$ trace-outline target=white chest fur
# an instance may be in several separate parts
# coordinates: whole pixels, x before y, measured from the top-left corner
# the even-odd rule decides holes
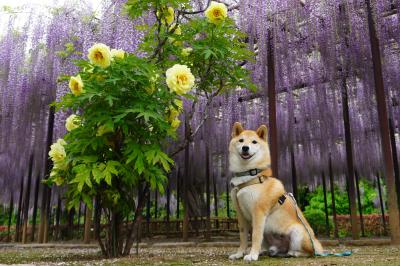
[[[248,186],[238,191],[237,196],[238,203],[240,210],[244,216],[244,217],[247,221],[251,223],[252,218],[252,214],[253,212],[260,195],[260,191],[255,187],[257,186]]]
[[[259,200],[262,195],[263,191],[259,186],[255,185],[251,185],[243,188],[239,190],[236,194],[237,202],[239,208],[245,219],[251,226],[252,222],[252,216],[255,211],[255,206],[257,206]],[[281,226],[282,222],[285,218],[284,209],[278,208],[267,214],[265,216],[266,221],[264,229],[265,233],[271,232],[280,233],[284,233],[286,230],[286,228]],[[251,178],[243,182],[243,183],[249,181]]]

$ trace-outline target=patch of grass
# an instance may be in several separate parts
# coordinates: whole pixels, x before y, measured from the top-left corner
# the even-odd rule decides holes
[[[147,248],[141,249],[137,257],[132,249],[132,255],[123,258],[109,259],[103,258],[97,249],[59,249],[55,248],[39,249],[32,249],[24,248],[22,249],[10,248],[0,250],[0,264],[35,263],[42,263],[46,265],[174,265],[178,266],[185,265],[249,265],[241,260],[233,261],[228,261],[228,255],[234,252],[236,248],[227,248],[221,247],[217,248],[209,247],[205,248],[195,247],[179,247],[175,248]],[[339,247],[329,248],[329,251],[336,252],[353,249],[353,255],[349,257],[295,258],[271,258],[264,256],[260,257],[260,260],[250,265],[287,265],[291,266],[298,265],[376,265],[389,266],[400,265],[400,247],[388,246],[370,246],[368,247]]]

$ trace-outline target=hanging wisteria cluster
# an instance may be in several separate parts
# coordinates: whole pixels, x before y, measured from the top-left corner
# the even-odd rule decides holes
[[[355,168],[363,176],[370,178],[383,169],[375,94],[365,0],[320,1],[312,0],[286,0],[274,1],[240,0],[228,2],[231,16],[237,18],[238,26],[247,33],[249,46],[256,54],[256,61],[244,65],[252,71],[252,76],[259,89],[255,93],[239,87],[235,94],[218,96],[210,106],[206,107],[206,99],[200,100],[192,123],[192,128],[203,125],[189,146],[190,162],[190,176],[184,176],[184,152],[175,155],[176,167],[170,176],[170,185],[173,190],[183,177],[188,181],[192,197],[204,195],[206,174],[210,174],[218,193],[225,191],[230,177],[227,168],[227,146],[229,142],[231,126],[236,121],[242,122],[246,128],[255,129],[261,124],[268,124],[267,74],[268,62],[268,50],[273,46],[277,99],[278,161],[280,178],[290,187],[294,159],[299,183],[314,185],[320,182],[320,175],[328,172],[328,162],[331,157],[336,181],[343,184],[346,171],[346,158],[343,111],[343,93],[347,92]],[[34,176],[43,177],[45,169],[47,124],[49,115],[49,104],[67,91],[67,84],[57,82],[57,77],[77,72],[70,60],[81,57],[94,42],[102,42],[112,47],[134,52],[143,34],[135,26],[153,22],[150,16],[134,23],[121,12],[124,0],[105,1],[101,11],[96,14],[85,6],[67,5],[51,10],[51,16],[32,13],[24,26],[17,28],[18,15],[10,15],[6,29],[0,36],[0,192],[0,202],[9,202],[10,193],[20,191],[22,181],[25,188],[34,184],[27,184],[28,163],[31,153],[34,159]],[[400,14],[400,1],[382,0],[373,2],[373,10],[379,36],[388,109],[394,130],[394,135],[399,151],[400,105]],[[63,136],[65,132],[64,122],[68,114],[56,113],[53,140]],[[200,10],[209,1],[194,1]],[[203,123],[203,115],[207,107],[210,118]],[[208,170],[205,163],[208,155],[211,163]],[[191,109],[191,103],[185,102],[185,109]],[[184,136],[184,125],[178,131]],[[179,146],[179,141],[170,146]],[[272,46],[267,45],[271,37]]]

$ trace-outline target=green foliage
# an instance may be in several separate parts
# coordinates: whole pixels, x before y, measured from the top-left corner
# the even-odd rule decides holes
[[[325,232],[325,211],[323,190],[322,186],[318,186],[313,192],[308,192],[308,189],[302,188],[300,194],[306,202],[308,202],[304,209],[304,214],[312,227],[318,232]],[[374,187],[371,182],[363,179],[359,181],[363,215],[364,214],[368,214],[379,213],[380,211],[374,207],[374,200],[377,196],[377,191]],[[335,186],[335,204],[337,215],[349,215],[349,204],[347,190]],[[327,190],[327,197],[328,215],[332,216],[332,202],[330,190]],[[332,227],[332,222],[330,217],[329,220],[330,227]]]
[[[361,198],[363,209],[364,214],[378,213],[379,211],[375,208],[373,204],[373,200],[377,197],[377,192],[370,182],[366,180],[360,180],[360,188]],[[308,205],[304,207],[305,211],[310,210],[324,210],[324,199],[323,190],[322,186],[318,186],[313,192],[309,192],[306,197],[306,201],[308,201]],[[349,214],[349,205],[347,191],[336,186],[335,187],[335,205],[337,214]],[[328,214],[332,216],[332,202],[331,193],[329,189],[327,192],[327,196]]]
[[[232,200],[229,194],[228,197],[227,197],[226,192],[222,192],[218,197],[218,201],[220,202],[222,201],[223,208],[219,208],[218,211],[218,216],[221,217],[228,217],[227,214],[227,198],[228,198],[229,202],[229,213],[231,218],[236,217],[236,212],[233,206]]]
[[[361,202],[362,200],[363,213],[366,214],[380,213],[380,209],[379,211],[374,205],[374,201],[378,196],[378,192],[376,188],[372,185],[370,181],[364,180],[360,180],[360,193],[362,196]]]
[[[321,209],[307,209],[304,213],[304,215],[316,234],[322,234],[322,233],[326,232],[326,219],[325,212]],[[332,220],[329,217],[328,221],[330,231],[333,227]]]
[[[324,204],[324,197],[323,190],[322,186],[318,186],[315,190],[307,195],[307,200],[309,205],[305,206],[305,214],[307,211],[318,210],[324,212],[325,207]],[[335,204],[337,214],[349,214],[349,204],[348,199],[347,192],[341,189],[337,186],[335,186]],[[328,214],[332,216],[332,203],[331,192],[327,190],[327,198]]]

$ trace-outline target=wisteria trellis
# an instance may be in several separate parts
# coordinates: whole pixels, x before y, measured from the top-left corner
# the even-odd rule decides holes
[[[299,182],[313,186],[320,182],[321,173],[327,171],[329,154],[332,159],[336,180],[343,185],[346,171],[346,159],[342,110],[342,87],[345,80],[349,96],[350,119],[355,167],[362,176],[370,178],[383,169],[374,88],[365,1],[357,0],[320,1],[312,0],[282,0],[278,1],[250,0],[231,1],[230,13],[237,18],[239,27],[248,33],[249,46],[257,52],[256,62],[245,65],[252,70],[253,79],[260,87],[256,94],[243,89],[232,95],[221,96],[214,101],[212,109],[213,118],[206,122],[190,147],[191,163],[190,176],[184,177],[193,185],[191,191],[200,195],[205,191],[205,156],[211,156],[213,175],[216,179],[218,191],[223,192],[229,177],[226,164],[226,152],[233,121],[240,121],[248,128],[257,128],[260,123],[268,124],[266,65],[269,33],[273,36],[276,76],[279,161],[279,177],[291,188],[291,150],[293,150]],[[151,23],[151,18],[145,18],[141,21],[133,22],[120,12],[124,0],[105,1],[100,14],[95,14],[84,5],[67,5],[52,10],[51,16],[30,11],[30,17],[22,27],[18,28],[18,15],[10,15],[0,38],[0,202],[8,203],[12,192],[16,198],[22,181],[27,186],[28,161],[31,153],[34,158],[34,176],[44,173],[46,132],[49,113],[48,105],[67,90],[66,84],[56,82],[60,74],[71,74],[76,71],[70,59],[82,57],[81,53],[74,53],[64,57],[57,56],[71,42],[77,51],[83,53],[96,41],[129,51],[135,51],[143,34],[134,27],[143,23]],[[400,1],[392,0],[373,1],[373,10],[380,41],[388,110],[395,130],[396,150],[400,149],[399,129],[400,121]],[[64,122],[66,115],[56,113],[54,139],[60,137],[65,133]],[[184,167],[183,152],[176,156],[178,170]],[[205,101],[199,104],[197,114],[201,113],[205,107]],[[199,115],[194,118],[194,127],[201,122]],[[52,198],[55,203],[59,191],[55,190]],[[208,1],[195,1],[200,7]],[[171,179],[172,188],[176,185],[175,179]],[[211,154],[206,155],[206,143]],[[185,108],[191,108],[187,102]]]

